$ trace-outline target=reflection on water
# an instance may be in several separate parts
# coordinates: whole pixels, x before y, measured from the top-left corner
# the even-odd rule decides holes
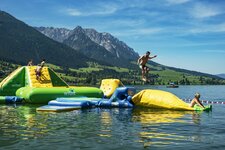
[[[128,124],[137,122],[140,126],[139,128],[135,127],[136,142],[142,143],[144,147],[148,147],[152,145],[156,145],[161,146],[170,144],[179,141],[183,141],[187,140],[187,136],[177,134],[177,132],[168,132],[168,126],[175,123],[184,124],[199,124],[200,120],[200,114],[196,112],[184,111],[154,110],[145,108],[129,109],[98,109],[68,112],[64,113],[36,113],[35,109],[36,107],[27,105],[29,106],[20,106],[16,107],[8,106],[1,106],[0,113],[1,114],[0,123],[1,128],[0,131],[1,135],[0,146],[12,145],[21,142],[21,140],[28,140],[37,139],[51,135],[56,136],[56,139],[51,139],[52,143],[63,142],[57,137],[65,137],[65,138],[77,136],[76,138],[85,138],[90,136],[103,138],[98,142],[101,143],[109,138],[110,140],[121,137],[128,138],[127,136],[133,136],[132,129]],[[196,136],[189,139],[199,139]],[[76,132],[72,131],[75,129],[77,130]],[[172,129],[175,127],[169,127]]]
[[[6,106],[0,106],[0,113],[1,115],[0,120],[0,124],[1,128],[0,131],[2,136],[1,140],[4,140],[1,142],[0,143],[4,145],[5,144],[3,141],[10,141],[14,143],[22,139],[22,140],[26,140],[30,138],[36,138],[44,135],[49,130],[47,127],[46,121],[47,117],[46,115],[38,116],[37,117],[36,112],[31,110],[30,106],[22,106],[18,107]],[[10,144],[12,143],[7,143]]]
[[[143,124],[145,123],[149,124],[166,123],[170,123],[179,122],[181,123],[185,121],[181,119],[184,117],[182,116],[189,114],[193,114],[193,112],[187,111],[175,111],[165,110],[153,109],[142,108],[138,109],[134,109],[133,114],[133,120],[135,121],[139,121]]]
[[[190,149],[194,144],[196,148],[212,145],[217,145],[221,143],[225,137],[223,113],[223,106],[213,106],[214,113],[187,111],[174,111],[154,109],[145,108],[125,109],[119,109],[115,108],[111,109],[91,109],[77,110],[69,112],[57,113],[37,113],[35,109],[39,106],[32,105],[16,106],[18,107],[10,106],[0,105],[0,149],[11,149],[19,147],[22,149],[32,149],[33,147],[37,147],[41,149],[80,149],[84,148],[89,149],[95,148],[96,149],[135,149],[145,148],[150,149],[154,148],[173,149],[177,146],[186,147]]]
[[[189,123],[193,123],[197,124],[199,123],[199,119],[198,117],[201,112],[183,111],[174,111],[166,110],[152,109],[143,108],[139,109],[134,109],[133,112],[132,117],[134,122],[140,122],[142,126],[142,130],[139,135],[140,136],[140,140],[139,142],[143,143],[144,147],[148,147],[152,145],[164,146],[165,145],[171,144],[178,140],[183,141],[187,139],[186,136],[180,135],[175,132],[169,132],[166,130],[165,131],[160,127],[165,126],[166,129],[167,129],[167,125],[172,124],[179,123],[184,124]],[[187,119],[183,119],[186,118],[190,118],[193,120]]]
[[[100,118],[101,116],[101,120],[102,126],[100,126],[100,131],[101,131],[98,135],[102,137],[110,137],[112,136],[111,133],[112,120],[110,112],[105,112],[107,111],[103,112],[102,111]]]

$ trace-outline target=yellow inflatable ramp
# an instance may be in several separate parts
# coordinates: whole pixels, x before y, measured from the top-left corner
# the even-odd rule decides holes
[[[171,93],[159,90],[151,90],[147,89],[149,90],[143,90],[132,97],[132,100],[135,105],[140,106],[154,108],[168,109],[175,110],[195,110],[195,109],[188,106],[190,105],[186,103],[173,94]]]
[[[28,72],[27,70],[28,74],[28,79],[29,83],[28,83],[30,87],[53,87],[52,84],[52,83],[48,69],[48,67],[43,67],[42,71],[41,72],[41,76],[39,80],[38,81],[36,77],[36,73],[35,71],[37,67],[38,66],[28,66],[27,68]]]

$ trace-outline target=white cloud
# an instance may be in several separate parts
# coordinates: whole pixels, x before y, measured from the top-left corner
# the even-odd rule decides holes
[[[89,15],[107,15],[115,13],[118,9],[119,8],[115,5],[105,5],[101,7],[100,7],[97,9],[89,13]]]
[[[192,0],[165,0],[170,4],[181,4],[186,3]]]
[[[140,29],[134,30],[134,32],[139,34],[144,35],[155,34],[160,32],[164,29],[160,28],[144,28]]]
[[[225,50],[204,50],[201,52],[208,53],[220,53],[224,54],[225,52]]]
[[[81,16],[82,14],[79,10],[70,8],[67,8],[67,10],[66,8],[64,12],[68,15],[73,16]]]
[[[223,11],[219,8],[215,6],[209,5],[204,4],[204,5],[200,3],[197,3],[197,5],[196,3],[192,9],[190,9],[190,14],[195,18],[200,18],[198,19],[205,18],[216,16],[223,13]]]
[[[202,25],[199,27],[193,28],[188,31],[188,32],[193,33],[214,33],[218,32],[216,33],[221,32],[225,32],[225,23],[220,23],[222,24],[210,25]]]
[[[89,8],[84,8],[80,9],[74,8],[65,8],[60,11],[60,12],[70,16],[88,16],[105,15],[109,15],[115,13],[118,9],[119,8],[115,5],[100,5],[102,6],[94,7],[94,10],[93,7]]]
[[[136,29],[126,30],[125,32],[125,30],[122,32],[114,32],[114,35],[119,36],[139,36],[150,35],[157,34],[163,31],[163,29],[161,28],[139,28],[141,29]]]
[[[116,27],[114,26],[125,27],[129,27],[140,26],[146,23],[147,22],[143,19],[122,19],[124,20],[120,19],[116,19],[118,20],[114,20],[110,21],[110,25],[109,23],[108,26],[112,26]]]

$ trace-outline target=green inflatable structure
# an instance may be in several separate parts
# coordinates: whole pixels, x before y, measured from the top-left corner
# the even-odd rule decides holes
[[[70,86],[62,79],[51,69],[47,67],[43,67],[42,71],[41,72],[41,78],[37,80],[35,71],[37,66],[22,66],[24,67],[20,67],[13,72],[3,80],[0,84],[0,103],[4,103],[7,96],[16,96],[24,99],[25,102],[36,104],[46,104],[51,100],[55,99],[59,97],[81,97],[79,96],[93,97],[102,98],[103,96],[103,92],[99,88],[91,87],[72,87]]]

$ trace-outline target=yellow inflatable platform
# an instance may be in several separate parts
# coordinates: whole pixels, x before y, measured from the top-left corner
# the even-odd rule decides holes
[[[116,89],[117,88],[121,85],[123,86],[122,82],[118,79],[103,79],[101,83],[100,89],[103,91],[104,95],[108,98],[110,98]]]
[[[200,109],[199,106],[191,107],[189,107],[189,104],[184,102],[175,95],[171,93],[165,91],[157,90],[151,90],[147,89],[149,90],[143,90],[132,97],[132,99],[133,103],[137,106],[140,106],[154,108],[167,109],[174,110],[209,110],[211,109],[211,105],[205,107],[207,108],[204,109],[202,108]]]

